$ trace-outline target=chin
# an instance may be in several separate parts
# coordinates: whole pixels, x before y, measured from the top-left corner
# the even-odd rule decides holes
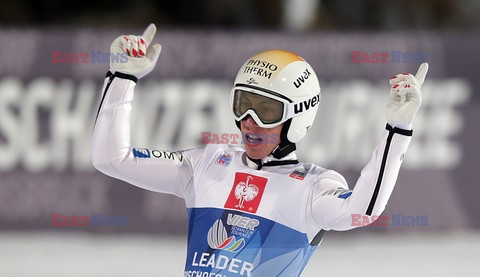
[[[249,158],[254,159],[262,159],[267,156],[268,156],[269,153],[261,153],[266,151],[259,151],[251,150],[247,148],[246,149],[246,153]]]

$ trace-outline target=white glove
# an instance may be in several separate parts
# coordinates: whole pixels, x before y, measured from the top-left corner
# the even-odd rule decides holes
[[[142,36],[127,35],[122,35],[115,39],[111,45],[110,53],[117,53],[121,54],[126,53],[128,56],[128,62],[117,61],[110,61],[110,71],[113,73],[118,72],[135,76],[140,79],[152,71],[158,59],[161,49],[161,44],[150,45],[156,33],[156,27],[152,22],[144,32]]]
[[[388,123],[394,127],[399,127],[405,129],[412,129],[412,123],[419,108],[422,102],[421,91],[421,87],[425,79],[428,69],[428,63],[422,63],[420,66],[415,76],[407,73],[398,74],[388,80],[392,86],[386,108],[386,118]]]

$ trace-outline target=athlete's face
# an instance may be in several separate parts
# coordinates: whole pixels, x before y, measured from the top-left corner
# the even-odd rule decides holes
[[[255,159],[261,159],[269,155],[273,150],[280,142],[280,136],[283,124],[273,128],[262,128],[258,126],[251,116],[246,116],[248,117],[240,122],[243,139],[245,145],[246,153],[250,158]]]

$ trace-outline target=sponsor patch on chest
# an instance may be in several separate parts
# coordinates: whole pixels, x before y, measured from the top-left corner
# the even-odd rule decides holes
[[[245,173],[237,172],[235,176],[234,182],[230,193],[228,197],[224,207],[248,212],[252,213],[256,213],[257,210],[263,195],[264,190],[268,179],[263,177],[253,175]]]

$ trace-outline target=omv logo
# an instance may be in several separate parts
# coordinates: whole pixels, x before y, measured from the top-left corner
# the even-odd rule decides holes
[[[208,231],[207,240],[210,247],[214,249],[227,250],[225,251],[235,252],[240,251],[245,245],[244,237],[238,240],[233,236],[228,237],[227,232],[222,222],[219,218]]]

